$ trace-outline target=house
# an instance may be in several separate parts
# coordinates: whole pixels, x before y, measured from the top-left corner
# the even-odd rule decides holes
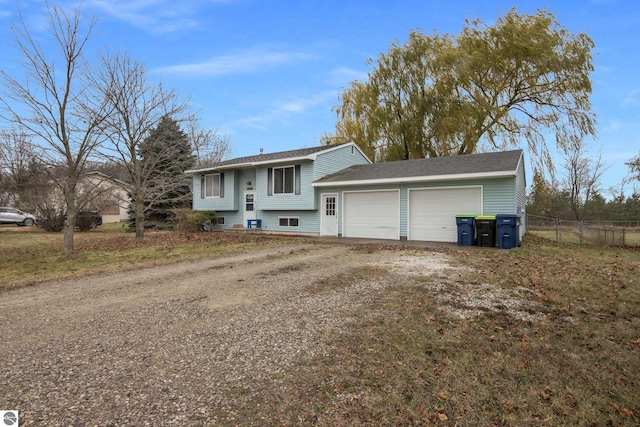
[[[525,205],[525,179],[523,150],[390,162],[373,164],[353,142],[339,145],[323,146],[233,159],[201,169],[188,171],[193,177],[193,210],[215,210],[220,218],[219,227],[259,226],[263,231],[363,238],[449,242],[457,241],[456,214],[488,215],[503,214],[523,214]],[[520,234],[524,234],[524,227],[520,227]]]
[[[88,200],[85,208],[98,210],[102,214],[103,223],[116,223],[126,221],[128,217],[128,212],[130,201],[128,190],[129,186],[124,182],[101,172],[97,171],[92,171],[85,174],[80,180],[78,184],[78,190],[84,200]]]

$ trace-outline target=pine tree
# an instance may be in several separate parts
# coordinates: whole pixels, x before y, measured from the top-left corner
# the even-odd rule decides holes
[[[190,179],[184,175],[184,171],[193,167],[196,160],[188,137],[181,129],[177,121],[166,115],[140,146],[139,155],[146,170],[149,184],[145,203],[145,227],[164,228],[171,228],[173,220],[173,209],[190,207],[192,199],[190,187]]]

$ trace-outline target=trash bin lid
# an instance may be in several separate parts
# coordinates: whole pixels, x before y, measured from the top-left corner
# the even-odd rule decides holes
[[[456,218],[476,218],[477,215],[473,214],[458,214],[457,213]]]
[[[476,218],[474,219],[479,220],[495,220],[496,218],[496,216],[490,215],[479,215],[474,217]]]

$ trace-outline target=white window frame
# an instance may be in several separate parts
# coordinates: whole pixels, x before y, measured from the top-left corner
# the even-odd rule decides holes
[[[300,217],[278,217],[278,223],[279,227],[290,228],[299,228],[300,224]],[[286,220],[286,225],[282,225],[282,220]],[[295,224],[291,225],[294,220]]]
[[[216,224],[219,225],[224,225],[226,224],[226,220],[224,216],[219,216],[218,218],[217,216],[217,220]]]
[[[292,166],[273,167],[273,195],[290,195],[295,194],[296,184],[295,169],[295,165],[290,165]],[[286,179],[287,175],[285,171],[287,169],[291,169],[291,191],[286,191]],[[282,191],[276,191],[277,187],[277,181],[276,177],[278,169],[282,173],[281,182]]]
[[[215,174],[208,174],[204,176],[204,194],[205,198],[219,198],[220,196],[221,185],[220,172]],[[210,186],[212,186],[216,179],[217,176],[217,194],[215,194],[211,191],[212,194],[208,194],[209,192]],[[210,181],[212,182],[209,185],[208,182]]]

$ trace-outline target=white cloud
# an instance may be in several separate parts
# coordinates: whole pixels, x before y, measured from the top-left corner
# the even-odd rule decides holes
[[[291,99],[269,106],[262,112],[251,117],[242,118],[235,121],[235,125],[242,127],[247,127],[265,130],[268,124],[275,121],[281,121],[289,119],[291,116],[305,113],[307,111],[318,106],[323,106],[331,102],[336,96],[336,92],[327,92],[308,98],[297,98]]]
[[[157,73],[187,75],[196,76],[216,76],[241,73],[245,74],[294,63],[310,59],[312,55],[300,52],[256,49],[249,50],[215,57],[203,62],[177,65],[158,68],[152,71]]]
[[[142,28],[152,33],[159,34],[170,33],[189,28],[194,28],[200,25],[197,18],[199,2],[195,1],[142,0],[89,0],[86,5],[97,9],[119,20],[126,22],[135,27]],[[229,1],[210,1],[214,3],[226,3]]]

